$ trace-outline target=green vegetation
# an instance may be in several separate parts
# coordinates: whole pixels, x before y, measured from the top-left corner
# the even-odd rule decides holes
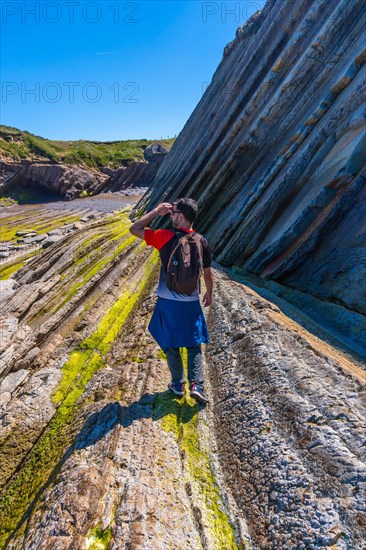
[[[36,222],[33,222],[30,227],[28,222],[23,219],[24,215],[20,214],[11,218],[4,218],[0,231],[0,235],[1,241],[16,241],[19,237],[15,236],[17,231],[34,230],[40,235],[61,227],[66,224],[70,224],[79,221],[80,217],[80,214],[63,215],[56,217],[54,217],[51,222],[49,219],[40,219]]]
[[[8,279],[17,271],[24,266],[27,260],[36,255],[42,251],[42,249],[37,249],[26,253],[26,254],[22,253],[22,260],[19,262],[19,258],[9,263],[1,265],[0,270],[0,280],[4,280]]]
[[[97,261],[99,251],[103,252],[103,249],[106,245],[103,243],[96,247],[74,262],[73,266],[62,275],[64,280],[69,279],[70,272],[76,264],[81,267],[77,272],[73,271],[71,280],[76,281],[68,291],[66,295],[61,301],[56,297],[57,304],[52,311],[53,315],[55,313],[71,300],[78,290],[83,287],[102,269],[111,261],[119,255],[120,253],[134,242],[136,238],[133,236],[126,238],[129,234],[128,228],[130,224],[128,222],[120,224],[119,228],[114,229],[108,233],[109,240],[107,246],[111,246],[109,244],[117,239],[121,241],[111,254]],[[86,263],[90,259],[94,261],[90,264]],[[81,247],[75,252],[81,252]],[[63,286],[63,296],[66,289]],[[82,247],[86,248],[84,242]],[[100,234],[96,237],[100,238]]]
[[[17,201],[9,197],[6,197],[0,196],[0,208],[5,207],[12,206],[18,203],[17,202]]]
[[[111,527],[108,527],[104,530],[98,527],[94,527],[86,537],[85,546],[87,550],[107,550],[112,537]]]
[[[67,141],[49,140],[18,129],[6,126],[0,126],[0,156],[17,160],[25,159],[34,160],[41,158],[54,162],[62,162],[68,164],[84,165],[90,168],[106,167],[115,168],[135,160],[143,158],[143,148],[157,142],[170,150],[174,142],[174,138],[163,140],[149,140],[145,139],[101,142],[81,140],[77,141]]]
[[[165,362],[166,358],[166,354],[160,349],[157,354],[157,356],[158,358],[164,360]]]
[[[165,430],[174,434],[180,447],[181,453],[184,457],[184,463],[186,475],[185,482],[195,486],[195,498],[199,499],[198,505],[202,512],[204,524],[210,531],[217,550],[224,548],[228,550],[235,550],[239,548],[235,540],[234,530],[227,515],[223,509],[219,488],[211,464],[209,453],[201,444],[198,429],[198,413],[201,407],[186,393],[185,397],[177,398],[166,392],[156,397],[153,404],[153,420],[161,420],[162,425]],[[184,350],[183,359],[187,375],[187,357],[186,350]]]
[[[127,217],[127,208],[109,217],[94,228],[97,229],[98,233],[90,236],[84,235],[86,239],[78,245],[73,254],[71,265],[64,269],[61,278],[62,283],[61,287],[45,305],[45,308],[35,314],[28,322],[32,323],[37,320],[39,322],[42,317],[54,314],[74,297],[78,290],[83,287],[104,267],[133,242],[134,238],[129,235],[128,229],[130,225],[130,221]],[[88,301],[90,308],[92,301],[99,298],[95,297]],[[110,252],[108,256],[104,258],[104,254],[109,251]]]
[[[39,490],[47,480],[53,469],[61,458],[67,446],[70,442],[70,434],[77,409],[76,402],[83,393],[86,385],[92,378],[97,370],[103,366],[102,358],[95,352],[86,367],[80,375],[77,381],[57,410],[53,418],[29,454],[26,462],[15,479],[9,486],[0,503],[0,515],[2,519],[0,534],[0,546],[3,547],[9,535],[16,527],[19,521]]]
[[[51,313],[55,313],[68,302],[69,302],[79,289],[83,287],[92,278],[115,257],[120,254],[121,251],[126,248],[133,243],[136,238],[132,236],[129,238],[124,240],[118,247],[116,251],[112,254],[102,259],[88,268],[83,275],[83,278],[74,284],[65,297],[57,306]]]
[[[85,198],[93,195],[92,194],[91,192],[87,190],[84,190],[80,193],[79,197],[81,198]]]
[[[53,399],[55,403],[60,402],[68,394],[70,387],[79,374],[81,370],[94,352],[104,355],[108,352],[113,342],[122,328],[151,276],[151,273],[158,260],[157,256],[154,252],[146,264],[143,277],[138,284],[127,289],[123,293],[113,306],[107,311],[96,330],[90,336],[80,343],[78,349],[73,352],[63,368],[63,377],[58,388],[54,394]]]

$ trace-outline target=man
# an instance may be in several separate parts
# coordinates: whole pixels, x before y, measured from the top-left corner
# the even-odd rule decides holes
[[[207,403],[208,399],[205,392],[201,344],[210,342],[206,321],[199,300],[199,284],[192,294],[179,294],[169,289],[166,280],[166,273],[169,260],[173,247],[177,244],[179,237],[187,233],[195,233],[192,227],[197,215],[197,205],[194,200],[187,198],[176,199],[173,204],[167,203],[161,203],[149,213],[143,216],[131,226],[130,231],[133,235],[145,240],[147,244],[153,246],[159,251],[162,264],[157,294],[158,300],[149,327],[149,331],[166,354],[172,380],[167,387],[176,395],[183,396],[185,392],[185,380],[183,366],[179,348],[187,348],[188,358],[188,377],[190,385],[190,395],[201,403]],[[202,300],[205,307],[209,306],[212,301],[213,280],[211,268],[211,253],[207,240],[203,237],[200,241],[202,245],[203,274],[206,290]],[[170,213],[173,229],[151,230],[147,226],[156,216],[163,216]]]

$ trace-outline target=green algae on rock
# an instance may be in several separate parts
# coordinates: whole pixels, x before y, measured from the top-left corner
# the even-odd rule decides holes
[[[109,350],[113,342],[122,328],[149,280],[153,268],[157,262],[157,257],[154,253],[146,264],[142,280],[123,293],[117,301],[103,317],[98,327],[94,330],[92,334],[79,344],[79,349],[74,351],[69,359],[63,368],[63,378],[58,388],[53,397],[54,402],[57,403],[63,399],[67,394],[72,383],[78,377],[81,370],[92,354],[98,352],[104,356]]]
[[[112,534],[110,526],[103,530],[99,527],[94,527],[87,536],[85,540],[85,546],[86,550],[106,550],[109,548],[109,544],[112,539]]]
[[[160,420],[164,429],[174,434],[179,445],[185,476],[184,481],[189,490],[193,492],[196,509],[196,520],[200,526],[199,530],[208,530],[213,544],[212,548],[216,550],[224,549],[231,550],[238,550],[241,546],[236,542],[234,529],[229,517],[225,510],[216,477],[211,463],[209,451],[204,445],[204,434],[199,432],[199,423],[203,423],[202,417],[198,421],[198,416],[202,408],[197,402],[186,393],[184,397],[180,398],[173,396],[169,391],[155,397],[153,404],[153,420]],[[183,349],[183,360],[186,374],[187,376],[187,352]]]
[[[124,239],[123,238],[128,232],[128,230],[124,230],[119,236],[122,240],[113,253],[94,263],[95,259],[95,254],[90,253],[88,258],[85,257],[85,261],[90,258],[93,260],[91,266],[83,267],[73,275],[78,279],[82,278],[82,280],[78,280],[70,289],[63,300],[51,311],[55,313],[71,300],[76,293],[81,288],[114,258],[118,255],[135,241],[135,237],[131,237]],[[80,260],[74,263],[80,266]],[[98,246],[93,252],[97,252]]]
[[[39,491],[49,482],[57,468],[57,464],[62,460],[68,447],[72,442],[72,436],[75,431],[73,424],[79,405],[79,400],[95,373],[104,367],[103,356],[107,353],[132,311],[145,287],[156,274],[157,254],[153,253],[147,261],[142,271],[141,278],[131,285],[129,290],[123,293],[117,301],[103,317],[99,325],[92,335],[79,345],[79,349],[72,352],[70,358],[63,367],[63,377],[53,396],[54,402],[57,406],[55,414],[30,452],[20,470],[9,483],[0,502],[0,514],[2,518],[0,534],[0,544],[4,544],[14,531]]]
[[[2,264],[0,268],[0,280],[5,280],[11,277],[15,273],[22,267],[24,266],[27,261],[34,256],[42,252],[42,249],[38,249],[36,250],[32,250],[22,254],[22,258],[20,262],[18,259]]]
[[[1,518],[0,535],[0,544],[6,544],[9,537],[14,531],[32,503],[37,494],[45,485],[67,450],[67,445],[71,444],[71,438],[75,428],[72,424],[75,417],[77,402],[83,393],[86,385],[92,378],[96,371],[104,366],[100,354],[94,353],[87,366],[79,376],[77,382],[57,409],[53,418],[27,457],[25,463],[7,487],[0,501],[0,514]]]

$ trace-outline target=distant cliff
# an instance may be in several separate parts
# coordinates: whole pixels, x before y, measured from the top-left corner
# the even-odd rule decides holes
[[[162,200],[171,200],[180,196],[191,196],[199,202],[201,214],[196,228],[206,234],[213,246],[217,260],[224,265],[233,265],[264,278],[269,278],[327,301],[334,302],[352,310],[365,313],[366,300],[360,298],[365,278],[364,238],[361,227],[364,221],[366,128],[364,112],[365,84],[364,0],[269,0],[264,8],[238,29],[236,39],[226,47],[223,58],[209,87],[179,136],[147,195],[141,201],[138,207],[151,208]]]
[[[148,187],[153,180],[174,139],[155,142],[151,140],[130,140],[110,142],[74,141],[60,141],[50,140],[7,126],[0,126],[0,195],[11,191],[15,186],[44,188],[64,198],[72,199],[78,197],[110,190],[117,191],[131,187]]]

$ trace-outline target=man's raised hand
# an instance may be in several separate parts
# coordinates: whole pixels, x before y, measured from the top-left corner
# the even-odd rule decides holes
[[[156,211],[157,215],[162,216],[167,214],[170,213],[173,207],[173,205],[169,203],[160,203],[155,209],[155,213]]]
[[[157,215],[164,215],[171,212],[172,206],[170,203],[162,203],[158,205],[158,206],[148,213],[144,215],[131,226],[129,230],[130,230],[131,234],[141,239],[144,239],[144,231],[150,222],[154,220]]]

